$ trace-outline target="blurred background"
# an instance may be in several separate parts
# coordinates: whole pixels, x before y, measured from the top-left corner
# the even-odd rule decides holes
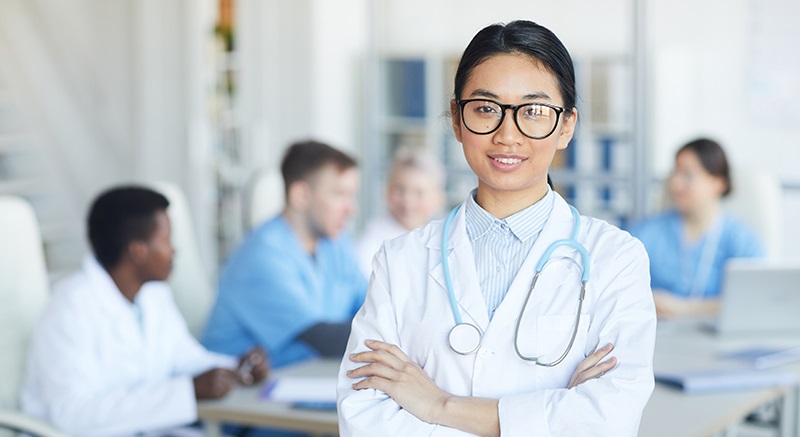
[[[359,217],[352,229],[357,233],[366,218],[384,210],[385,185],[390,156],[399,147],[432,149],[447,166],[449,204],[459,203],[476,183],[451,132],[447,111],[452,94],[452,79],[459,56],[471,37],[486,24],[522,18],[539,22],[557,33],[575,58],[578,82],[580,122],[577,135],[552,172],[558,190],[583,212],[623,226],[664,206],[664,184],[678,146],[701,135],[716,139],[726,148],[735,172],[757,170],[780,183],[779,202],[769,213],[782,221],[771,255],[800,258],[800,235],[791,224],[800,222],[800,83],[800,3],[790,0],[631,0],[581,1],[508,0],[496,2],[459,0],[0,0],[0,194],[19,194],[32,201],[42,227],[51,278],[78,267],[86,250],[84,222],[89,202],[100,191],[118,182],[173,183],[185,193],[203,266],[213,278],[220,264],[257,219],[255,211],[276,212],[283,198],[276,171],[286,145],[298,139],[316,138],[356,155],[363,175]],[[255,190],[257,177],[268,182],[264,191]]]

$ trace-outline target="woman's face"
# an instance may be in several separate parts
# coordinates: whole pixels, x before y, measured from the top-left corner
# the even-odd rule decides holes
[[[725,183],[723,178],[713,175],[706,171],[696,153],[690,150],[685,150],[676,155],[675,168],[668,181],[668,187],[673,204],[678,211],[685,214],[701,209],[709,204],[719,201],[725,189]]]
[[[532,139],[522,134],[515,123],[512,110],[507,110],[502,125],[494,132],[483,135],[472,133],[462,124],[460,109],[454,100],[451,104],[454,132],[458,141],[462,143],[466,160],[478,178],[478,201],[483,196],[504,196],[510,194],[530,195],[534,199],[540,199],[547,191],[547,173],[556,151],[566,148],[573,134],[577,115],[576,111],[568,117],[562,114],[554,132],[545,139]],[[474,68],[465,85],[463,93],[458,99],[486,98],[504,104],[545,103],[563,107],[563,101],[556,77],[540,65],[538,61],[526,55],[518,54],[501,54],[489,58]]]
[[[405,168],[397,171],[393,174],[388,186],[388,207],[391,214],[403,227],[409,230],[422,226],[432,219],[440,210],[444,202],[444,194],[435,178],[423,171],[410,168]]]

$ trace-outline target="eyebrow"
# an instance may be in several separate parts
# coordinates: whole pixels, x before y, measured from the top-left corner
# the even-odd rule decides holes
[[[479,88],[470,93],[470,97],[484,97],[497,100],[499,96],[485,89]],[[522,99],[525,100],[539,100],[543,99],[549,101],[553,101],[547,93],[539,91],[540,92],[536,92],[524,95]]]

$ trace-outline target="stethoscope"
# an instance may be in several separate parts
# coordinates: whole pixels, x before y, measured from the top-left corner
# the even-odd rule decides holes
[[[552,367],[562,362],[570,351],[576,338],[579,326],[581,311],[590,271],[589,262],[589,254],[585,247],[577,241],[580,225],[580,217],[578,211],[570,205],[574,222],[570,238],[554,241],[544,252],[535,269],[535,274],[517,320],[514,338],[514,345],[516,353],[522,360],[546,367]],[[542,271],[556,249],[563,246],[571,247],[581,255],[582,270],[580,295],[571,338],[567,347],[561,356],[554,361],[545,363],[539,361],[539,357],[533,357],[522,354],[518,345],[519,332],[522,318],[537,281]],[[442,261],[446,286],[448,292],[451,309],[455,320],[455,326],[451,329],[448,337],[450,348],[455,352],[462,355],[468,355],[477,351],[481,344],[482,334],[479,328],[473,324],[463,322],[455,296],[447,256],[447,242],[451,223],[461,206],[461,204],[451,211],[444,224],[442,240]]]

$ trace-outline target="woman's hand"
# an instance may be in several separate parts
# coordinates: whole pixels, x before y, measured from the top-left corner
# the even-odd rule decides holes
[[[452,395],[440,389],[418,364],[414,362],[397,346],[374,340],[368,340],[364,343],[371,350],[350,355],[351,360],[358,363],[369,363],[361,367],[348,371],[347,375],[352,378],[365,378],[354,384],[353,388],[358,390],[371,388],[385,392],[401,407],[419,419],[428,423],[436,424],[439,416],[442,412],[448,399]]]
[[[567,388],[570,389],[579,385],[589,380],[598,378],[616,366],[617,362],[616,356],[606,361],[599,362],[604,358],[613,350],[613,344],[609,344],[587,356],[578,366],[572,376]]]

